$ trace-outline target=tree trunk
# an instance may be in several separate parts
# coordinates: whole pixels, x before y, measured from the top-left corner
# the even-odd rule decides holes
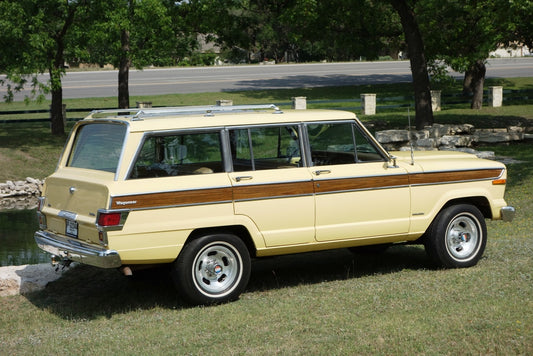
[[[59,68],[49,69],[50,79],[52,84],[51,87],[51,97],[50,116],[50,120],[51,134],[59,136],[65,135],[65,129],[63,113],[62,91],[61,78],[61,72]]]
[[[431,103],[431,98],[429,78],[427,67],[427,63],[425,58],[423,41],[415,16],[414,12],[408,5],[406,0],[391,0],[391,4],[399,14],[406,40],[408,49],[413,79],[413,84],[415,100],[415,111],[416,109],[415,123],[417,129],[422,129],[426,126],[432,125],[434,121]]]
[[[484,81],[486,73],[486,68],[484,60],[477,60],[470,68],[465,74],[465,79],[468,72],[471,79],[470,88],[473,95],[471,105],[471,109],[481,109],[483,102],[483,95]]]
[[[129,108],[129,70],[131,63],[129,55],[130,47],[130,34],[128,30],[123,30],[121,36],[121,54],[119,66],[118,79],[118,105],[119,109],[125,109]]]

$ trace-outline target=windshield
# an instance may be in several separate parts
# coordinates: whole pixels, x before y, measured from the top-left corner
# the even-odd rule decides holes
[[[77,131],[73,146],[68,161],[67,166],[72,167],[99,170],[115,173],[118,165],[126,131],[126,126],[121,124],[105,123],[94,123],[81,126]]]

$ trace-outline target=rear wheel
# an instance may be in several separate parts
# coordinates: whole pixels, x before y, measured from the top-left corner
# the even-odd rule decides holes
[[[243,241],[234,235],[226,234],[215,234],[201,237],[190,242],[184,246],[173,266],[172,275],[179,292],[187,301],[193,304],[206,304],[221,303],[237,299],[244,290],[249,280],[251,266],[250,257],[246,246]]]
[[[467,204],[460,204],[448,207],[442,210],[437,216],[431,227],[425,243],[425,249],[432,260],[439,266],[452,268],[469,267],[477,264],[483,253],[486,245],[487,231],[484,217],[477,207]]]

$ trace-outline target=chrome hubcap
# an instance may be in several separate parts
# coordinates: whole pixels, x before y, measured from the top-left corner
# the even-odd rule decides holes
[[[475,217],[469,214],[462,214],[453,219],[448,226],[446,233],[446,246],[453,258],[460,260],[464,260],[474,256],[476,251],[479,247],[480,243],[480,230]]]
[[[235,252],[231,246],[220,242],[216,242],[206,246],[197,255],[194,263],[193,278],[194,282],[201,292],[207,295],[215,295],[219,297],[230,293],[235,287],[242,274],[241,267],[242,263],[239,254]]]

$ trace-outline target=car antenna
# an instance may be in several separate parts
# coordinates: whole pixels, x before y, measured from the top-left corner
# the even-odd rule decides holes
[[[414,151],[412,139],[411,127],[410,108],[409,106],[408,109],[408,130],[409,140],[411,159],[411,165],[414,165]]]

